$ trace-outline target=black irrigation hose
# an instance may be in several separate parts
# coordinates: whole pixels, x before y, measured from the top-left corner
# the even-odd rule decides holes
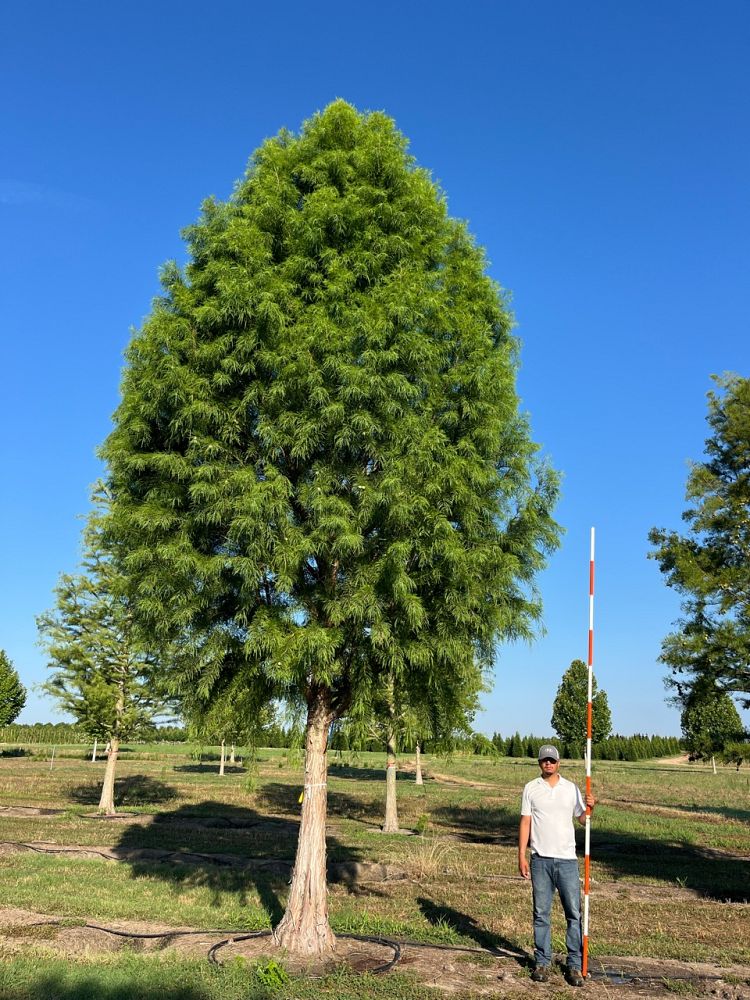
[[[77,854],[84,853],[97,855],[107,861],[117,861],[119,859],[103,853],[92,848],[84,847],[82,852],[68,848],[46,848],[35,846],[31,844],[23,842],[0,842],[0,847],[4,846],[19,847],[24,848],[33,852],[43,854]]]
[[[490,955],[494,957],[514,957],[519,959],[526,957],[519,953],[502,952],[497,949],[425,942],[408,939],[397,940],[374,936],[343,933],[337,933],[336,937],[372,943],[393,949],[394,955],[388,962],[365,971],[374,975],[386,973],[400,962],[402,947],[429,948],[437,950]],[[227,934],[231,935],[211,946],[207,954],[208,960],[216,966],[223,965],[216,957],[219,950],[231,944],[272,935],[273,931],[267,929],[236,934],[222,929],[190,930],[176,930],[152,933],[128,932],[89,923],[80,926],[123,938],[144,939],[172,938],[182,936],[196,936],[216,934]],[[635,972],[609,970],[600,962],[601,969],[597,971],[589,970],[588,977],[593,980],[610,981],[614,978],[631,983],[661,983],[665,980],[679,982],[722,982],[725,977],[714,975],[658,975]],[[66,926],[60,920],[34,922],[27,926]]]
[[[374,943],[394,949],[394,956],[390,961],[367,971],[373,974],[385,973],[397,965],[401,957],[401,946],[498,956],[508,955],[519,958],[523,956],[490,948],[431,943],[405,939],[399,941],[373,936],[338,933],[337,937]],[[238,934],[217,929],[201,930],[178,930],[156,933],[126,932],[87,923],[83,927],[117,936],[136,939],[152,939],[211,934],[232,934],[230,936],[212,946],[208,953],[208,960],[217,966],[222,964],[215,956],[220,949],[234,943],[273,934],[269,929]],[[671,981],[688,982],[718,982],[724,979],[720,976],[661,976],[648,974],[617,972],[605,969],[602,964],[601,971],[589,971],[589,978],[608,981],[615,977],[630,982],[661,982],[666,978]],[[72,853],[69,848],[42,848],[23,842],[0,842],[0,846],[19,846],[40,854],[59,854]],[[482,878],[523,881],[519,876],[487,875]],[[108,861],[119,860],[99,851],[86,849],[86,853],[95,854]],[[29,926],[62,926],[59,921],[36,922]],[[191,852],[194,857],[211,857],[195,852]]]
[[[337,933],[335,937],[365,942],[374,943],[393,950],[393,956],[388,962],[367,970],[369,974],[376,975],[386,973],[397,965],[401,957],[401,947],[399,942],[379,937],[344,933]],[[208,960],[219,967],[222,963],[216,957],[219,950],[228,945],[254,938],[270,935],[274,932],[266,930],[232,937],[216,943],[208,952]],[[321,978],[317,976],[311,976],[307,978]]]

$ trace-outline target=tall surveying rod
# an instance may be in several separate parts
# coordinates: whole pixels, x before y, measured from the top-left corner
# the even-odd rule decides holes
[[[587,716],[586,767],[586,796],[591,794],[592,727],[593,665],[593,631],[595,530],[592,526],[590,540],[589,595],[588,667]],[[585,835],[584,884],[582,975],[586,978],[588,971],[589,890],[590,884],[590,841],[591,809],[586,806]]]

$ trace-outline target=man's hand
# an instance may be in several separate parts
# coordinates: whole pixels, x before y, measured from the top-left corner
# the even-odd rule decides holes
[[[585,796],[585,802],[587,807],[591,809],[595,806],[596,801],[594,795],[590,793]]]
[[[525,856],[519,858],[519,863],[518,865],[521,876],[526,880],[530,879],[530,871],[529,864]]]

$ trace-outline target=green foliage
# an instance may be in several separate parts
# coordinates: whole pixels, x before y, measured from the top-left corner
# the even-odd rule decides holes
[[[423,836],[426,834],[430,826],[430,818],[428,813],[421,813],[415,825],[415,830],[418,835]]]
[[[587,735],[588,667],[582,660],[575,659],[564,674],[553,704],[551,723],[558,735],[571,749],[571,755],[582,755]],[[612,728],[611,715],[605,691],[599,691],[595,677],[592,682],[592,744],[601,742],[609,736]]]
[[[681,714],[681,723],[685,744],[692,757],[699,759],[709,758],[724,750],[727,745],[741,740],[744,735],[743,726],[738,712],[730,696],[724,692],[713,690],[705,691],[700,687],[696,687],[692,692]]]
[[[207,704],[245,689],[249,710],[276,697],[300,706],[315,691],[325,691],[334,717],[372,705],[378,688],[388,677],[417,704],[437,705],[449,716],[469,683],[490,665],[497,639],[531,636],[541,608],[532,581],[559,537],[551,512],[557,497],[557,476],[538,459],[514,387],[517,350],[505,297],[485,273],[485,258],[462,224],[448,217],[443,194],[407,154],[405,140],[383,113],[361,114],[339,100],[305,124],[299,137],[283,132],[260,147],[229,203],[206,202],[200,222],[186,230],[189,260],[184,272],[171,263],[163,271],[164,294],[130,346],[116,428],[104,447],[114,498],[110,531],[118,543],[139,620],[174,653],[166,665],[174,691],[194,691]]]
[[[154,717],[164,710],[164,701],[155,696],[155,688],[150,674],[153,658],[138,640],[129,601],[122,588],[122,579],[104,543],[102,532],[103,511],[107,506],[107,497],[100,493],[95,498],[97,506],[91,515],[84,532],[83,573],[63,574],[56,589],[56,607],[37,618],[40,640],[48,655],[53,674],[43,687],[87,735],[104,740],[127,739],[152,732]]]
[[[743,763],[750,763],[750,742],[729,742],[723,748],[720,755],[722,762],[726,764],[734,764],[738,770]]]
[[[273,958],[264,963],[256,963],[253,970],[256,980],[270,990],[277,990],[289,982],[289,975],[281,964]]]
[[[683,595],[683,616],[677,623],[677,630],[663,639],[661,659],[674,673],[669,682],[684,702],[697,683],[744,695],[743,704],[750,706],[750,504],[750,379],[731,374],[713,379],[722,393],[708,393],[708,422],[713,434],[706,440],[706,460],[692,466],[687,483],[686,495],[689,505],[682,516],[688,527],[685,535],[653,528],[648,537],[655,548],[650,557],[656,559],[667,584]]]
[[[0,730],[0,742],[7,743],[56,745],[69,744],[80,744],[86,742],[87,734],[80,728],[69,723],[35,723],[23,725],[19,724],[3,726]]]
[[[0,649],[0,726],[4,726],[14,721],[23,708],[26,702],[26,689],[21,682],[18,674],[4,650]]]

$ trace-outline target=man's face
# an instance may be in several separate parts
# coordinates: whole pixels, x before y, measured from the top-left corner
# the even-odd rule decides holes
[[[557,773],[559,769],[559,761],[556,761],[551,758],[547,757],[539,761],[542,777],[550,777]]]

